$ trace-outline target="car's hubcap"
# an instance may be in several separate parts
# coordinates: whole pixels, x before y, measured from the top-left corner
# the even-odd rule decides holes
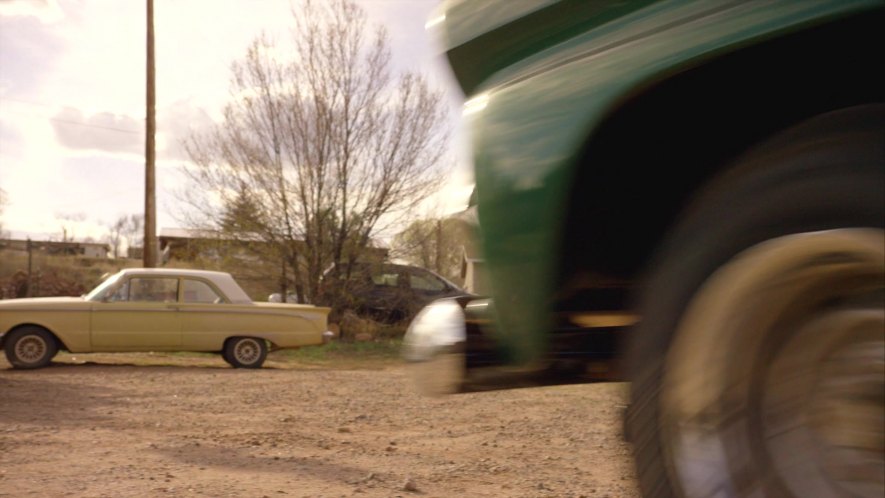
[[[882,497],[883,455],[885,439],[885,343],[882,339],[885,328],[885,314],[880,310],[854,309],[835,309],[808,320],[776,355],[761,385],[760,407],[765,448],[786,485],[797,496],[813,496],[824,491],[834,496]]]
[[[259,359],[260,353],[260,345],[254,339],[248,339],[244,340],[240,340],[237,344],[234,350],[235,358],[241,363],[245,365],[253,364]]]
[[[661,403],[661,427],[669,470],[684,496],[840,496],[881,497],[885,491],[885,311],[885,238],[880,230],[846,229],[781,237],[747,250],[711,276],[694,297],[678,327],[671,351],[666,358]]]
[[[15,346],[15,353],[17,358],[26,363],[34,363],[43,358],[47,351],[48,347],[44,339],[36,335],[29,335],[20,339]]]

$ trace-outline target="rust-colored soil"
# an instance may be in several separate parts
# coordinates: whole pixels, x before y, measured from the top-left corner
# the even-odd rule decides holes
[[[0,497],[141,497],[145,496],[256,497],[612,497],[637,497],[629,450],[619,434],[626,388],[622,383],[537,388],[426,399],[413,393],[402,364],[381,363],[307,369],[289,360],[270,361],[264,370],[233,370],[215,357],[132,355],[60,355],[51,367],[33,371],[16,371],[0,358]]]

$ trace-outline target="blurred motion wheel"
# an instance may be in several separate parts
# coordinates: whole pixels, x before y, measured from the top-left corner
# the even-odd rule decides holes
[[[55,338],[49,332],[42,328],[33,326],[27,326],[16,329],[7,336],[4,342],[6,357],[13,367],[21,369],[31,369],[44,367],[49,364],[53,357],[57,354],[58,348]]]
[[[267,346],[264,340],[250,337],[234,337],[227,340],[222,354],[225,361],[235,368],[260,368],[263,364],[267,355]]]
[[[749,153],[735,168],[712,184],[686,214],[660,253],[658,267],[649,280],[643,300],[643,319],[634,335],[630,355],[632,370],[631,406],[626,421],[634,451],[641,488],[645,496],[885,497],[885,252],[885,111],[885,106],[869,106],[829,114],[807,122]]]

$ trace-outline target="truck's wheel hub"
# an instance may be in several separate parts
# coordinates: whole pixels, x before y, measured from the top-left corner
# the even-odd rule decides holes
[[[885,238],[881,230],[848,229],[784,236],[750,248],[719,269],[699,288],[683,315],[665,364],[660,417],[661,437],[666,440],[668,468],[685,496],[749,495],[824,496],[881,496],[885,486],[885,314],[883,307],[885,276]]]

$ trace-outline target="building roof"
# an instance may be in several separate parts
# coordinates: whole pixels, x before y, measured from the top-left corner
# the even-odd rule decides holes
[[[223,238],[221,233],[215,230],[201,229],[177,228],[161,228],[158,237],[201,239],[214,239]]]
[[[29,242],[34,249],[55,247],[53,248],[69,248],[84,247],[97,248],[109,251],[110,247],[107,243],[97,242],[63,241],[51,241],[22,239],[0,239],[0,247],[4,247],[12,249],[25,250]]]

